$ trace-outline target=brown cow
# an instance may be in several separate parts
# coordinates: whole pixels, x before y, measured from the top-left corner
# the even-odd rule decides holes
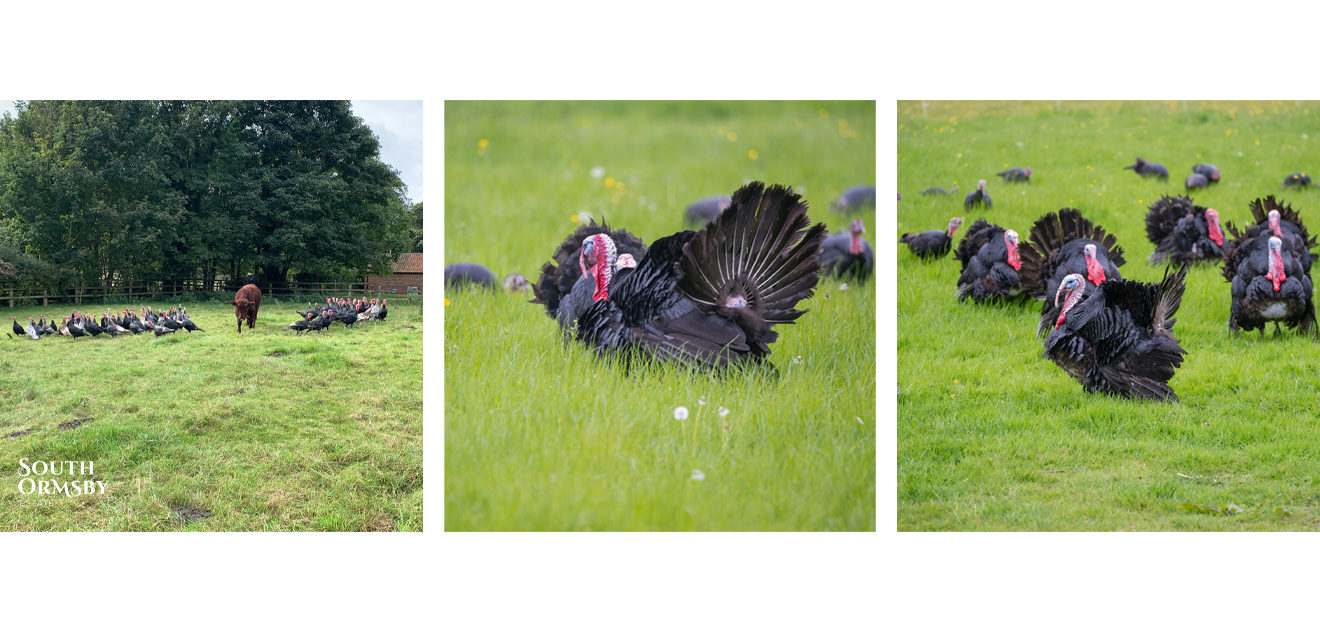
[[[240,335],[245,318],[250,330],[254,328],[257,315],[261,300],[261,293],[258,287],[252,284],[247,284],[239,289],[234,299],[229,302],[235,306],[235,313],[238,320],[238,331]]]

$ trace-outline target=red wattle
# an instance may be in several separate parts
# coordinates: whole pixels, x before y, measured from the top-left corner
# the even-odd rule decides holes
[[[1015,245],[1010,242],[1007,245],[1007,263],[1016,270],[1020,271],[1021,263],[1018,251]]]
[[[861,244],[861,238],[859,234],[852,234],[850,244],[849,251],[851,254],[858,255],[863,252],[863,248]]]
[[[1088,257],[1086,260],[1087,273],[1087,277],[1090,282],[1097,285],[1103,283],[1106,279],[1103,269],[1099,263],[1093,258]]]
[[[1223,234],[1217,222],[1209,222],[1208,225],[1209,238],[1222,248],[1223,245]]]
[[[1282,282],[1287,279],[1283,269],[1283,264],[1281,259],[1281,255],[1276,252],[1271,252],[1271,262],[1270,269],[1266,275],[1267,279],[1270,279],[1273,283],[1273,290],[1276,292],[1280,291]]]

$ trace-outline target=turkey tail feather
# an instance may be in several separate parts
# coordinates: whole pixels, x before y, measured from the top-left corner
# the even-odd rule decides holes
[[[792,322],[804,312],[794,309],[797,302],[811,295],[818,280],[819,268],[818,254],[826,232],[823,223],[812,226],[807,214],[807,205],[788,188],[753,182],[734,192],[731,206],[686,244],[678,264],[678,289],[709,310],[726,309],[735,300],[744,299],[746,304],[740,307],[758,314],[769,324]]]

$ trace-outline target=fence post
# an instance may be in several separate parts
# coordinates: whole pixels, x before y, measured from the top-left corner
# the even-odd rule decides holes
[[[8,302],[9,304],[9,308],[14,308],[14,289],[10,287],[9,292],[9,298]]]

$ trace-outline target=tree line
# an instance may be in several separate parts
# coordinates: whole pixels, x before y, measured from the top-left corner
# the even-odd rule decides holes
[[[229,282],[344,281],[387,271],[400,253],[421,250],[421,204],[411,205],[397,171],[380,160],[379,142],[346,101],[19,101],[16,115],[0,118],[0,280],[61,291],[69,287],[117,286],[146,282],[172,286],[200,279],[208,288]]]

